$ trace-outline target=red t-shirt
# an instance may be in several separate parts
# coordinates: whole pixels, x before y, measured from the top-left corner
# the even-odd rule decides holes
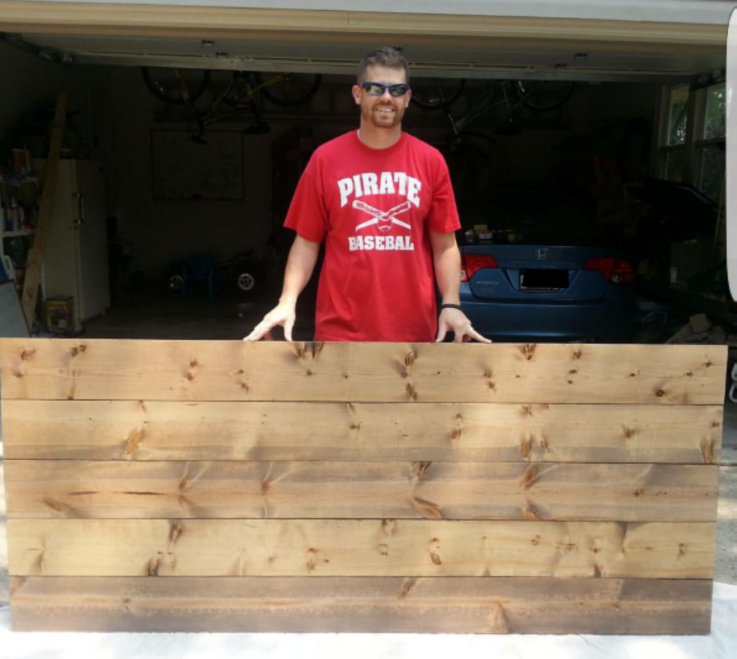
[[[429,232],[446,233],[455,231],[460,225],[447,165],[438,150],[404,132],[396,144],[386,149],[372,149],[361,142],[355,130],[321,146],[314,153],[298,185],[284,225],[312,242],[326,241],[325,257],[318,288],[315,339],[327,341],[364,341],[429,342],[434,340],[437,327],[432,251]]]

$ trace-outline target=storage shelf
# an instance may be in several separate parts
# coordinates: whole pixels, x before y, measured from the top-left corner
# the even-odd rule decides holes
[[[24,229],[24,230],[0,232],[0,236],[3,238],[18,237],[30,235],[35,233],[35,229]]]

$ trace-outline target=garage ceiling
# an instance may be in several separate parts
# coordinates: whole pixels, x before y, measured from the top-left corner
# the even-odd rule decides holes
[[[380,45],[401,45],[413,66],[413,75],[477,78],[510,77],[561,78],[591,80],[671,80],[722,70],[726,62],[726,25],[496,16],[440,15],[330,11],[103,4],[17,2],[0,4],[0,29],[18,44],[27,44],[49,58],[75,63],[132,66],[151,65],[196,68],[336,73],[353,73],[357,61],[370,49]]]

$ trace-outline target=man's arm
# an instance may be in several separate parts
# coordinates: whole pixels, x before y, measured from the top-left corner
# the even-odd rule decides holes
[[[441,295],[443,304],[460,304],[461,262],[460,252],[456,242],[454,233],[436,233],[430,232],[436,278]],[[439,317],[437,342],[442,342],[449,330],[455,333],[454,342],[461,342],[473,339],[485,343],[491,342],[473,329],[469,320],[461,310],[449,308],[442,310]]]
[[[285,270],[283,289],[278,305],[266,315],[263,319],[244,340],[249,341],[256,341],[271,333],[271,329],[279,325],[283,326],[286,340],[292,342],[292,332],[296,315],[296,303],[299,296],[311,277],[319,254],[320,244],[303,238],[297,235],[290,250]]]

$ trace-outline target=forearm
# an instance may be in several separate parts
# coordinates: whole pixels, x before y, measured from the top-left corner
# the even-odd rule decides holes
[[[287,304],[296,305],[297,299],[311,278],[318,257],[320,245],[297,236],[291,248],[287,261],[284,278],[283,290],[279,300],[280,304]]]
[[[460,304],[461,262],[460,252],[454,241],[453,244],[443,249],[434,252],[434,263],[436,279],[441,295],[443,303],[456,304]]]

